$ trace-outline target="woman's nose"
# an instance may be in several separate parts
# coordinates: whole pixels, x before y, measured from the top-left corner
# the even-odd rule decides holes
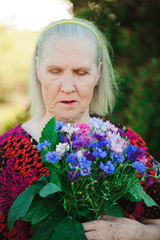
[[[65,74],[64,74],[61,80],[62,80],[61,85],[61,91],[63,91],[65,93],[70,93],[75,91],[74,80],[74,76],[71,74],[67,73]]]

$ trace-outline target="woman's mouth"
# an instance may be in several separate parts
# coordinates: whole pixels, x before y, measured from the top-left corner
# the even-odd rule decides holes
[[[70,100],[72,101],[61,101],[62,104],[68,105],[72,105],[77,101],[73,100]]]

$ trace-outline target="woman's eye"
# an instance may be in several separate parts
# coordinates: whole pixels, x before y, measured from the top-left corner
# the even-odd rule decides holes
[[[87,73],[86,71],[82,71],[78,70],[80,71],[76,71],[76,74],[80,76],[84,76],[88,74]]]
[[[49,72],[53,74],[57,74],[61,73],[61,70],[59,69],[50,69]]]

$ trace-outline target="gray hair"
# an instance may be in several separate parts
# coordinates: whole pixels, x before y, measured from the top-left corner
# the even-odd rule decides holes
[[[94,89],[93,96],[89,106],[89,114],[95,114],[100,116],[104,116],[110,112],[111,112],[114,106],[116,93],[118,90],[112,65],[110,59],[108,49],[110,45],[101,32],[97,29],[95,25],[89,21],[82,19],[76,18],[71,19],[75,21],[86,25],[89,27],[85,27],[84,25],[73,23],[69,23],[69,22],[58,24],[52,27],[52,23],[45,28],[41,33],[37,41],[34,53],[32,58],[31,71],[31,77],[29,91],[30,100],[31,104],[30,111],[31,116],[35,117],[42,115],[45,111],[45,106],[42,94],[41,85],[37,78],[36,71],[36,63],[38,64],[41,58],[42,51],[44,47],[46,42],[49,38],[54,37],[54,39],[58,39],[60,36],[65,37],[71,37],[76,39],[80,39],[84,37],[88,37],[90,39],[95,43],[96,49],[96,57],[97,57],[96,61],[98,69],[101,65],[101,76],[97,84]]]

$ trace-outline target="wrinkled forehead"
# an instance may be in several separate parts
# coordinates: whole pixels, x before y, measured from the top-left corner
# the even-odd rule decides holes
[[[49,37],[43,42],[43,46],[41,46],[41,51],[39,51],[38,58],[38,62],[43,61],[50,56],[53,57],[55,56],[56,57],[61,54],[63,53],[65,57],[65,54],[75,55],[75,57],[82,56],[88,58],[93,59],[94,63],[96,60],[96,46],[92,39],[88,37],[84,36],[80,38],[72,37],[68,36],[64,38],[63,36],[55,34]]]

